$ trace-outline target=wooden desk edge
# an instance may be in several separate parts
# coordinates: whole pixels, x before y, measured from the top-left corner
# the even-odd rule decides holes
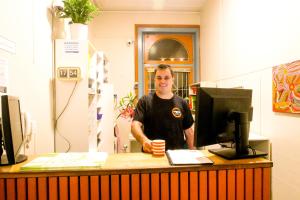
[[[122,155],[109,155],[113,159],[107,160],[108,164],[103,166],[99,168],[79,169],[69,169],[49,170],[21,171],[20,167],[28,162],[34,158],[33,156],[26,162],[11,166],[0,167],[0,178],[30,177],[37,177],[60,176],[78,176],[101,175],[128,174],[155,173],[164,173],[179,172],[190,171],[188,172],[197,171],[213,170],[232,169],[262,168],[269,168],[273,167],[273,162],[263,158],[238,160],[232,161],[228,161],[219,157],[211,154],[209,158],[215,163],[212,165],[187,165],[173,166],[168,163],[166,156],[161,158],[158,161],[154,159],[156,162],[156,166],[151,166],[147,165],[147,162],[144,166],[124,167],[114,167],[118,161],[118,158],[122,158],[119,162],[125,162],[124,159],[131,156],[135,157],[134,162],[139,162],[139,156],[144,159],[145,157],[149,160],[146,161],[152,161],[148,154],[136,153],[127,153]],[[126,166],[121,164],[120,164],[120,166]],[[111,163],[112,167],[109,167]]]

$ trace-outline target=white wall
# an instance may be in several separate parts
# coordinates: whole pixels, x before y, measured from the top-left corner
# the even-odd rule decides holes
[[[298,155],[300,143],[300,132],[298,127],[300,116],[299,114],[282,114],[272,112],[272,67],[281,64],[291,62],[300,58],[300,25],[299,27],[300,15],[298,9],[300,6],[300,2],[295,0],[216,0],[207,2],[201,16],[201,80],[212,81],[216,81],[219,86],[229,87],[234,86],[242,86],[253,89],[254,120],[251,124],[251,129],[269,138],[272,143],[274,168],[273,166],[272,179],[273,199],[299,199],[300,195],[300,171],[296,168],[300,163],[300,159]]]
[[[14,1],[7,0],[1,1],[0,14],[0,35],[12,41],[16,44],[16,54],[10,54],[0,49],[0,58],[8,60],[9,70],[8,94],[20,97],[21,109],[30,113],[33,120],[36,120],[37,129],[37,133],[33,138],[36,142],[35,146],[32,145],[27,151],[29,154],[34,153],[53,152],[52,103],[52,88],[51,84],[52,72],[52,46],[51,29],[52,25],[51,13],[47,10],[52,0],[42,1],[37,0],[19,1]]]

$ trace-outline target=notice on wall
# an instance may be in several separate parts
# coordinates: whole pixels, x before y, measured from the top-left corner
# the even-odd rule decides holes
[[[65,42],[64,43],[64,52],[67,53],[79,53],[79,42],[77,41],[67,41]]]
[[[0,91],[1,93],[5,93],[7,92],[8,78],[8,61],[5,59],[0,57]]]

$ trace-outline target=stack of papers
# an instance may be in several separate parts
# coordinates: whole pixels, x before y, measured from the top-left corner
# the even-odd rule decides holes
[[[183,149],[181,150],[167,150],[166,154],[168,158],[171,165],[184,165],[203,164],[213,164],[213,161],[212,161],[208,158],[199,150],[189,150]]]
[[[80,169],[101,168],[101,166],[103,166],[107,158],[108,154],[105,152],[89,152],[85,153],[52,153],[41,156],[38,157],[26,164],[21,167],[21,170],[27,171],[28,170],[32,171],[33,170],[47,170],[70,169]]]

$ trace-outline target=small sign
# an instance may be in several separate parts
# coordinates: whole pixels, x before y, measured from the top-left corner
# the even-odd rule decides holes
[[[78,54],[79,52],[79,42],[77,41],[65,41],[64,44],[64,52],[67,53],[73,53]]]

